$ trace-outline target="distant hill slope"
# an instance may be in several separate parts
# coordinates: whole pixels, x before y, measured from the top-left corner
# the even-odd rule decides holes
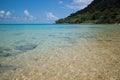
[[[60,23],[58,24],[65,23],[72,23],[70,24],[75,23],[79,23],[77,24],[82,23],[94,23],[98,24],[105,23],[112,23],[110,24],[115,23],[120,23],[120,0],[94,0],[92,3],[85,8],[81,10],[76,12],[77,13],[74,13],[67,17],[62,19],[57,20],[56,23]]]

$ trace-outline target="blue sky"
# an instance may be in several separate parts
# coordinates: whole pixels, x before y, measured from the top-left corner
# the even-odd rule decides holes
[[[91,0],[0,0],[0,23],[53,23],[58,19],[63,18],[71,14],[72,13],[76,12],[76,11],[81,9],[85,7],[93,1]]]

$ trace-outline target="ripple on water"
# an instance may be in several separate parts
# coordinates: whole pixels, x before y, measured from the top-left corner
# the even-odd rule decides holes
[[[71,44],[76,44],[78,42],[74,39],[69,37],[63,37],[64,40]]]
[[[19,36],[20,35],[25,34],[23,33],[14,33],[13,35]]]
[[[18,44],[24,43],[27,41],[25,40],[19,40],[13,43]]]

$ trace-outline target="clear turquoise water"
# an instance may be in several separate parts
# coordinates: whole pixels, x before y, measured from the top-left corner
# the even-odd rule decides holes
[[[106,80],[113,79],[115,78],[112,76],[113,78],[110,78],[111,75],[116,75],[114,76],[118,75],[116,79],[119,79],[119,74],[118,76],[120,69],[119,70],[120,62],[119,64],[120,56],[120,26],[118,25],[109,25],[81,24],[82,25],[75,24],[66,24],[62,25],[56,24],[41,24],[39,25],[0,25],[0,80],[40,80],[38,79],[45,80],[49,79],[52,80],[63,80],[65,79],[61,79],[64,75],[68,74],[69,79],[67,80],[74,80],[73,77],[77,75],[76,79],[81,78],[81,80],[85,79],[89,79],[94,80],[95,76],[97,79],[96,80],[100,77],[104,77],[99,79],[101,79],[105,78]],[[93,76],[92,79],[90,75],[85,75],[89,73]],[[51,76],[52,75],[55,77],[51,78]],[[78,74],[80,70],[80,74],[78,75]],[[96,76],[100,76],[98,78]],[[83,74],[84,76],[81,75]]]
[[[0,25],[0,58],[4,58],[12,56],[19,55],[20,53],[24,53],[24,52],[36,50],[43,51],[43,52],[46,51],[53,50],[57,48],[62,48],[67,47],[74,46],[80,43],[77,42],[82,38],[95,38],[97,35],[112,31],[120,31],[120,26],[116,25],[96,25],[90,24],[74,25],[67,25],[69,24],[64,25],[52,24],[54,25],[46,24],[42,24],[40,25]]]

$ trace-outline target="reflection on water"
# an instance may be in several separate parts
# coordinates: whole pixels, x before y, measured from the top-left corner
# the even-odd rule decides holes
[[[120,26],[116,25],[100,25],[84,24],[82,25],[0,25],[0,80],[27,80],[60,80],[119,80],[120,78],[120,62],[119,64],[120,56]]]

